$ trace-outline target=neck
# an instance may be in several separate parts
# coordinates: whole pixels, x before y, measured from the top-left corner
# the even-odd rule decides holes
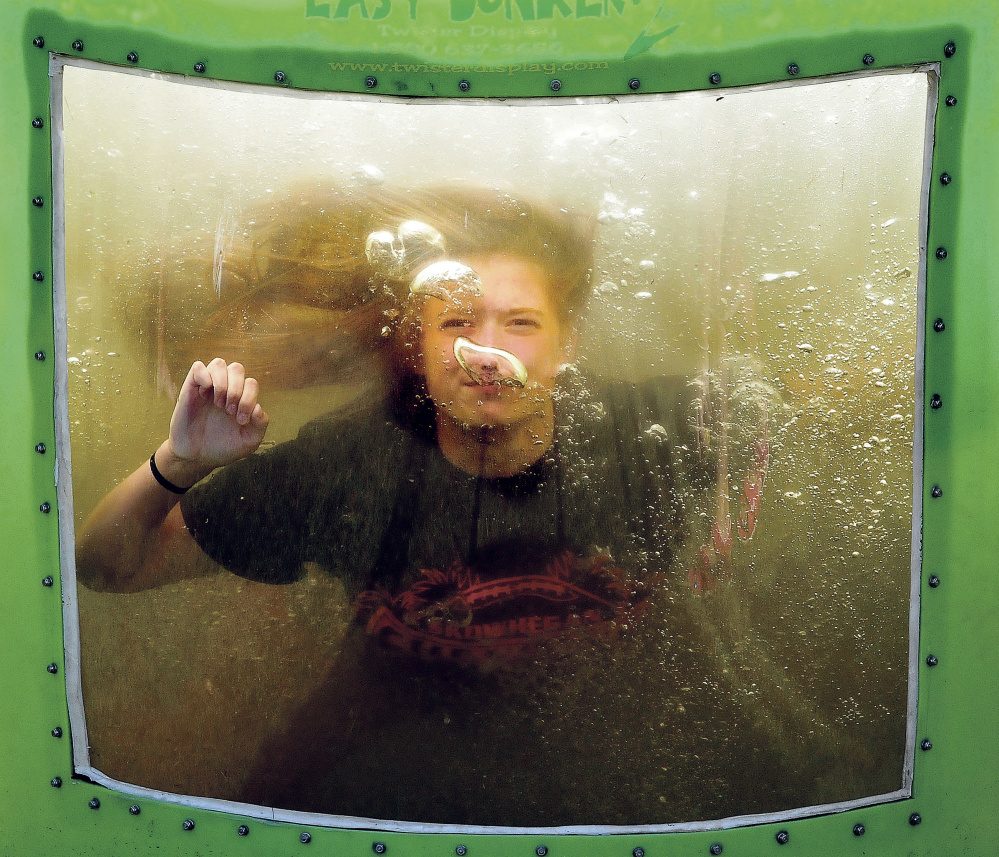
[[[554,415],[551,400],[543,404],[543,410],[530,418],[511,426],[471,426],[460,423],[438,410],[437,417],[437,442],[446,459],[469,474],[486,478],[500,478],[513,476],[526,470],[548,452],[552,445],[554,436]]]

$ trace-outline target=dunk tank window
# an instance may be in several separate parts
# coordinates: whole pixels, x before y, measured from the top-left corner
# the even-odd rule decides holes
[[[80,696],[73,715],[77,770],[109,786],[279,818],[289,811],[321,813],[331,825],[687,828],[881,802],[909,794],[912,746],[912,574],[919,561],[913,467],[919,459],[917,393],[928,119],[935,108],[935,69],[923,67],[754,89],[577,101],[454,102],[275,92],[58,61],[55,68],[65,223],[66,380],[75,536],[122,531],[101,500],[136,469],[150,486],[148,458],[165,440],[192,362],[240,361],[271,421],[258,451],[220,468],[180,500],[185,525],[103,556],[77,551]]]

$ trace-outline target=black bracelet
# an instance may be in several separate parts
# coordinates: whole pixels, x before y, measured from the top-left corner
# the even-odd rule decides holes
[[[173,493],[183,495],[190,489],[188,488],[183,488],[176,485],[164,477],[159,470],[155,462],[155,452],[150,456],[149,463],[152,474],[157,482],[165,489]]]

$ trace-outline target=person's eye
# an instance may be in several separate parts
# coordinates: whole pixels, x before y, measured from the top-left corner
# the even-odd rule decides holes
[[[516,317],[510,320],[510,326],[516,330],[525,331],[531,331],[540,329],[541,325],[540,321],[537,319],[529,317]]]
[[[447,330],[464,329],[471,326],[471,322],[469,319],[460,317],[449,317],[442,320],[439,324],[441,330]]]

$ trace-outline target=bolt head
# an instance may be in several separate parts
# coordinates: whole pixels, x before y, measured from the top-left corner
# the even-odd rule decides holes
[[[46,668],[48,673],[53,674],[53,675],[58,673],[59,669],[57,664],[53,662],[49,664]]]
[[[853,834],[858,837],[864,835],[866,831],[865,826],[860,823],[856,823],[853,828]]]
[[[927,666],[934,667],[938,665],[938,660],[936,656],[931,654],[932,655],[927,656],[926,661]]]
[[[928,582],[931,588],[936,588],[940,585],[940,581],[939,577],[935,575],[931,575]]]
[[[276,71],[274,75],[275,82],[281,83],[285,82],[287,78],[286,79],[286,74],[282,71]]]
[[[953,57],[956,52],[956,44],[952,41],[947,43],[944,47],[944,53],[947,58]]]
[[[469,80],[461,80],[458,85],[460,92],[467,92],[471,89]]]
[[[911,826],[916,826],[920,824],[922,820],[920,814],[916,813],[912,813],[909,818],[909,822]]]
[[[948,95],[945,99],[946,106],[951,107],[955,106],[957,103],[957,98],[952,95]]]
[[[35,117],[32,121],[32,127],[36,129],[40,129],[40,128],[44,127],[44,121],[42,117]]]
[[[308,832],[303,832],[300,836],[300,842],[304,844],[310,843],[312,838],[311,834]]]
[[[51,510],[51,505],[47,502],[43,502],[39,507],[39,511],[45,514],[49,514]]]
[[[640,89],[641,84],[639,78],[633,78],[629,80],[629,88],[633,91]]]
[[[32,278],[37,282],[41,282],[45,280],[45,276],[43,271],[40,270],[33,273]]]
[[[714,72],[709,77],[709,81],[711,85],[719,85],[722,79],[720,73]]]
[[[942,407],[942,399],[939,394],[932,394],[930,401],[930,405],[932,409],[938,409]]]
[[[44,443],[40,442],[40,443],[36,444],[35,449],[36,453],[40,454],[44,454],[46,451],[46,447]]]
[[[182,824],[182,829],[185,831],[192,831],[195,827],[195,821],[189,818],[184,820]]]
[[[783,845],[789,843],[789,833],[785,830],[781,830],[775,835],[775,839],[778,844]]]
[[[42,581],[42,585],[46,587],[52,587],[54,584],[54,578],[50,575],[45,577]]]
[[[63,734],[63,731],[61,727],[56,727],[50,731],[53,738],[61,738]]]
[[[44,47],[45,41],[42,36],[38,36],[33,38],[32,42],[33,46],[40,49]]]
[[[247,825],[240,825],[237,829],[237,834],[240,836],[247,836],[250,832]]]
[[[643,848],[639,846],[634,849],[632,853],[634,857],[645,857],[645,853]]]
[[[797,76],[800,72],[800,67],[795,63],[790,63],[787,67],[787,73],[792,76]]]
[[[44,207],[44,200],[42,196],[37,196],[32,199],[32,204],[36,207]]]
[[[934,485],[931,489],[931,497],[936,498],[940,498],[943,494],[943,492],[939,485]]]
[[[377,854],[382,854],[386,853],[387,848],[385,844],[381,842],[375,842],[372,846],[373,852]]]
[[[948,255],[946,248],[940,247],[936,249],[935,255],[937,259],[942,260],[946,259]]]
[[[555,92],[559,91],[562,86],[561,81],[557,79],[551,81],[550,85],[550,89]]]
[[[920,749],[924,751],[928,751],[932,749],[932,742],[928,739],[923,739],[920,744]]]
[[[364,82],[366,87],[370,89],[377,87],[377,78],[373,76],[367,76]]]
[[[710,855],[720,855],[723,851],[723,846],[719,843],[715,843],[710,846],[709,851]]]
[[[945,330],[946,326],[942,318],[938,318],[933,322],[933,327],[934,331],[938,332],[942,332]]]
[[[100,808],[100,800],[94,796],[88,803],[89,808],[96,810]]]
[[[44,351],[36,351],[34,356],[37,361],[45,361],[45,355]]]
[[[55,776],[50,781],[50,785],[55,788],[60,788],[62,785],[62,781],[61,777]]]
[[[543,845],[538,845],[535,850],[537,857],[545,857],[548,852],[547,846]]]
[[[205,73],[206,69],[205,63],[200,61],[195,64],[193,68],[196,73],[201,74]]]
[[[72,42],[72,49],[78,52],[82,52],[84,49],[84,45],[81,40],[77,39]]]
[[[946,172],[941,174],[940,179],[940,183],[945,186],[950,184],[952,181],[952,177]]]
[[[138,56],[136,52],[132,51],[127,54],[126,58],[128,62],[134,64],[138,62]]]
[[[455,848],[455,852],[458,857],[464,857],[467,853],[467,848],[464,844],[460,844]]]
[[[873,65],[876,59],[870,54],[865,54],[863,58],[863,63],[868,66]]]
[[[141,813],[141,809],[139,805],[134,804],[129,807],[129,813],[135,816],[139,815]]]

